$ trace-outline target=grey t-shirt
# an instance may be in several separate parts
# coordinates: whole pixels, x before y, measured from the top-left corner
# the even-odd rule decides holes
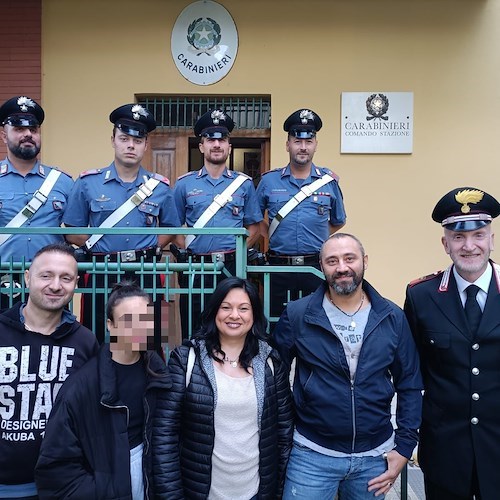
[[[371,309],[371,303],[353,315],[348,315],[342,312],[331,303],[326,294],[323,300],[323,307],[331,324],[333,330],[341,342],[343,346],[350,372],[351,381],[353,381],[355,376],[360,352],[364,336],[364,331],[366,326],[369,313]]]

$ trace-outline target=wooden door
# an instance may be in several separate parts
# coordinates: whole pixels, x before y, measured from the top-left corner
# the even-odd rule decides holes
[[[145,155],[143,164],[147,169],[160,174],[166,177],[170,180],[170,185],[172,188],[177,178],[187,172],[188,158],[188,151],[189,133],[171,132],[173,133],[155,132],[148,137],[148,148]],[[162,335],[167,337],[169,350],[182,343],[181,335],[178,294],[173,294],[168,301],[163,302],[162,307],[162,316],[163,330]],[[172,290],[177,287],[177,276],[174,274],[169,277],[169,286]],[[169,249],[165,248],[166,254],[172,259]]]
[[[144,160],[144,165],[152,171],[163,175],[169,179],[172,187],[175,183],[175,179],[187,172],[188,158],[188,154],[189,132],[155,132],[149,136],[147,149]]]

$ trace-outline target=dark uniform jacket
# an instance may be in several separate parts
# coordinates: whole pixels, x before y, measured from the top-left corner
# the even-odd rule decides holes
[[[474,461],[476,465],[483,500],[497,500],[500,496],[500,475],[498,469],[500,461],[500,314],[499,271],[495,266],[481,322],[475,337],[470,332],[451,267],[446,272],[425,278],[408,286],[405,307],[405,311],[420,353],[425,390],[419,452],[420,464],[428,480],[458,495],[468,496]]]
[[[158,449],[154,457],[155,478],[158,498],[174,499],[207,499],[210,490],[212,454],[214,443],[214,391],[200,356],[199,346],[195,346],[196,358],[188,386],[186,389],[186,370],[190,345],[185,345],[173,350],[168,364],[174,385],[167,401],[166,416],[153,439],[153,447]],[[276,352],[267,347],[268,353],[262,347],[264,343],[260,342],[260,352],[256,357],[263,358],[260,364],[264,370],[262,377],[257,374],[254,361],[254,380],[263,380],[263,387],[256,387],[264,396],[260,426],[259,451],[259,472],[260,482],[258,496],[261,500],[279,498],[284,481],[285,470],[292,443],[293,421],[291,397],[288,377]],[[269,355],[273,361],[274,375],[266,359]]]
[[[116,377],[108,345],[103,345],[98,355],[86,364],[64,388],[57,399],[42,445],[35,475],[40,499],[71,498],[77,500],[102,499],[131,500],[130,455],[128,435],[128,408],[117,398]],[[153,376],[147,372],[147,385],[144,397],[143,468],[145,499],[155,498],[152,476],[152,454],[151,439],[153,424],[162,417],[156,411],[157,401],[164,397],[171,385],[166,366],[160,357],[154,353],[150,363],[152,371],[162,376]]]

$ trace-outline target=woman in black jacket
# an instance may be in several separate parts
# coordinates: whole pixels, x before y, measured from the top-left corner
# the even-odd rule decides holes
[[[280,498],[286,465],[291,446],[293,427],[291,395],[288,377],[277,354],[266,341],[266,320],[256,287],[249,282],[236,277],[224,279],[217,287],[202,315],[202,327],[195,339],[173,350],[169,362],[173,386],[162,406],[163,419],[155,426],[153,436],[155,481],[158,497],[170,499],[269,499]]]
[[[107,320],[110,333],[110,345],[104,344],[98,354],[69,379],[59,394],[48,423],[36,470],[36,481],[40,499],[125,499],[140,500],[156,498],[152,478],[152,459],[151,436],[154,423],[158,417],[157,404],[168,393],[171,383],[164,361],[157,353],[147,350],[148,340],[152,339],[154,324],[149,295],[136,285],[128,282],[122,282],[114,287],[107,304]]]

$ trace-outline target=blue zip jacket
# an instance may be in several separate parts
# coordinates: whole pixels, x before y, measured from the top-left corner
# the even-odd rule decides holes
[[[395,437],[395,450],[409,459],[418,440],[418,430],[421,420],[422,392],[422,382],[417,351],[407,321],[401,308],[383,297],[367,282],[363,281],[362,288],[371,301],[371,310],[368,318],[354,382],[351,384],[348,365],[342,344],[334,332],[322,305],[324,295],[327,289],[326,282],[310,295],[288,304],[274,331],[274,341],[285,365],[290,368],[292,360],[296,358],[296,369],[293,389],[296,411],[296,427],[299,433],[317,444],[330,449],[346,453],[364,452],[375,448],[388,440],[394,430],[391,421],[391,401],[396,390],[398,395]]]

